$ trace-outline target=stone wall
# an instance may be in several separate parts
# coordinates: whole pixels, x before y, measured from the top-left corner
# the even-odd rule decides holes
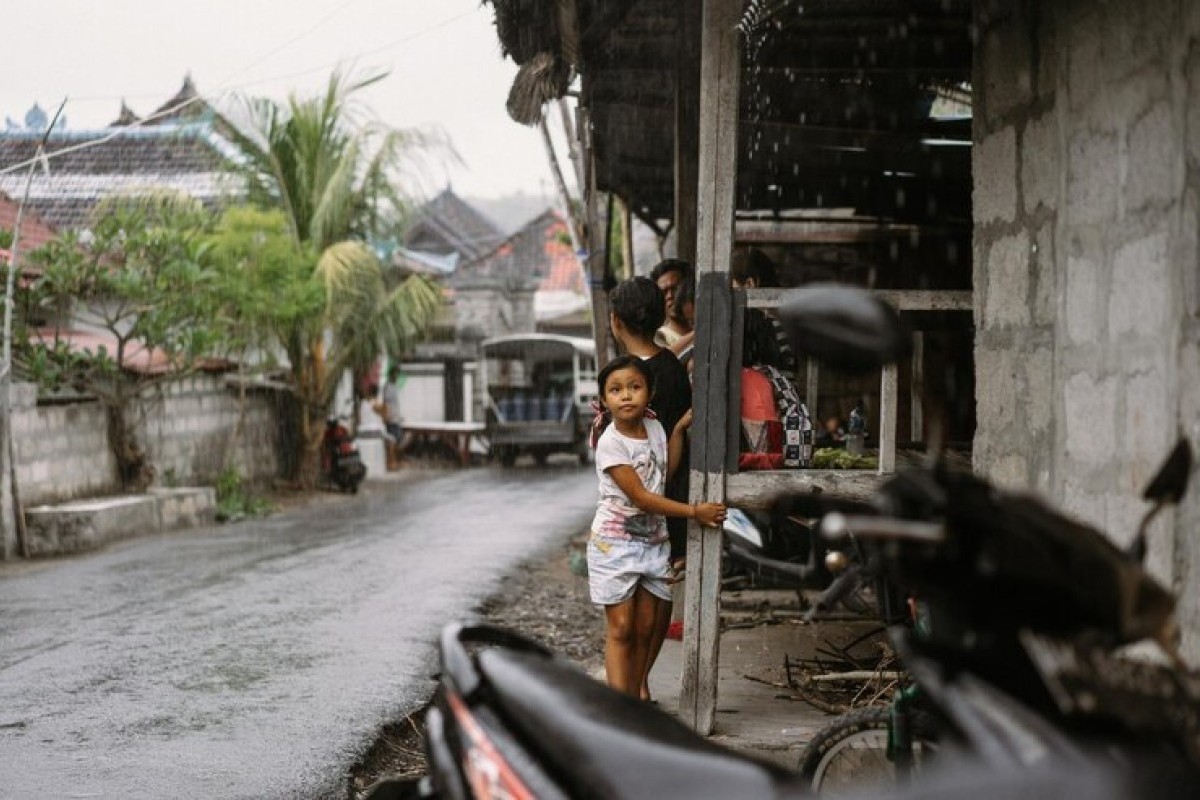
[[[278,475],[278,424],[271,395],[255,392],[248,393],[244,428],[237,447],[233,446],[233,435],[239,416],[238,394],[218,376],[198,375],[164,386],[156,399],[148,404],[138,426],[140,441],[147,449],[155,469],[157,485],[213,484],[222,468],[233,462],[244,477],[254,481],[268,481]],[[14,389],[13,436],[21,501],[25,507],[117,493],[118,489],[114,460],[107,442],[105,414],[98,402],[36,406],[36,390],[25,384]]]
[[[1064,0],[1009,2],[983,0],[975,5],[979,35],[974,73],[974,184],[978,426],[974,453],[975,467],[1006,484],[1034,488],[1124,543],[1132,536],[1144,507],[1138,495],[1180,434],[1200,446],[1200,257],[1197,243],[1200,185],[1200,4],[1183,0]],[[1198,479],[1185,505],[1152,528],[1151,564],[1180,594],[1188,655],[1200,657],[1200,484]]]

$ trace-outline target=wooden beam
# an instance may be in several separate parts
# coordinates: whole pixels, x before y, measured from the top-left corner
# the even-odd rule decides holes
[[[591,135],[589,114],[586,108],[581,107],[579,111],[580,119],[578,133],[586,168],[586,187],[584,196],[586,203],[586,244],[587,248],[586,271],[589,281],[593,319],[593,335],[596,348],[597,369],[601,368],[609,359],[610,350],[609,335],[609,307],[606,282],[607,255],[604,250],[606,235],[606,226],[602,218],[603,199],[596,187],[595,153]]]
[[[894,472],[896,465],[896,449],[898,406],[898,366],[893,363],[884,366],[882,370],[880,396],[879,453],[878,466],[880,475]]]
[[[696,262],[697,202],[699,158],[700,26],[700,3],[686,2],[676,5],[677,25],[674,94],[674,187],[675,255],[693,264]]]
[[[726,476],[726,502],[744,509],[763,510],[768,508],[775,499],[784,494],[817,493],[845,499],[866,500],[876,492],[886,478],[871,470],[802,469],[796,470],[761,471],[747,472]]]
[[[912,356],[910,382],[910,439],[914,442],[924,442],[924,424],[922,395],[924,391],[924,348],[925,334],[919,330],[912,333]]]
[[[743,7],[742,0],[703,0],[701,23],[696,262],[698,278],[693,439],[690,470],[690,500],[724,502],[727,396],[721,388],[729,367],[732,320],[729,272],[733,243],[741,55],[738,23]],[[711,734],[715,721],[718,669],[722,534],[720,528],[703,529],[694,520],[689,523],[688,544],[689,577],[686,588],[680,717],[698,733]]]
[[[792,221],[738,220],[735,230],[736,240],[738,244],[795,244],[818,243],[848,244],[865,243],[904,237],[964,233],[969,229],[950,226],[932,227],[919,225],[891,223],[868,220],[842,219]]]
[[[875,290],[874,293],[899,311],[949,311],[974,312],[973,292],[954,290]],[[791,290],[783,288],[747,289],[747,306],[754,308],[777,308],[786,301],[787,293]]]

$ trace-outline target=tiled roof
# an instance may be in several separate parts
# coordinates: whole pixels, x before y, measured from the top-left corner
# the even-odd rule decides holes
[[[423,206],[417,211],[405,237],[405,245],[410,249],[443,254],[458,253],[464,261],[477,258],[491,251],[503,238],[501,231],[483,215],[456,195],[451,189],[447,188]]]
[[[566,223],[558,213],[548,209],[500,244],[491,252],[459,267],[455,276],[455,284],[463,288],[477,282],[500,282],[507,286],[523,284],[544,292],[574,292],[582,295],[586,291],[582,267],[572,248]]]
[[[53,226],[63,229],[87,227],[92,208],[105,194],[168,189],[182,192],[212,207],[242,191],[242,182],[228,171],[228,165],[235,155],[231,145],[206,122],[85,131],[65,131],[51,135],[46,150],[48,170],[35,169],[28,207]],[[40,140],[40,133],[23,131],[0,132],[0,190],[14,196],[23,193],[27,171],[23,168],[2,172],[33,158]],[[93,140],[96,144],[55,155]]]
[[[24,214],[21,226],[20,247],[21,253],[27,253],[41,246],[54,237],[55,231],[41,219],[37,214],[27,207]],[[0,191],[0,230],[15,231],[16,221],[19,205],[10,198]]]

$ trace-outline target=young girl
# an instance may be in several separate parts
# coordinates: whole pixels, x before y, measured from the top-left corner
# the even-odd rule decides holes
[[[598,375],[603,431],[595,442],[595,460],[599,483],[599,501],[587,550],[591,601],[606,608],[605,662],[609,686],[638,697],[648,668],[659,601],[671,599],[668,537],[665,516],[692,518],[707,526],[719,525],[725,517],[725,506],[712,503],[689,505],[663,497],[667,478],[679,467],[686,430],[692,421],[690,411],[675,425],[669,440],[660,422],[646,414],[653,391],[653,379],[641,358],[626,355],[609,362]]]

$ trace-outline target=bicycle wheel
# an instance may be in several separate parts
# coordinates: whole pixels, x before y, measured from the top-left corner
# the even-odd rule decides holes
[[[897,785],[901,776],[888,756],[891,709],[886,707],[872,707],[853,711],[839,717],[818,733],[801,754],[798,771],[811,785],[815,793],[823,797],[856,794],[867,788],[882,789]],[[913,773],[919,773],[925,760],[936,751],[936,732],[931,721],[924,714],[912,714],[913,736]]]

